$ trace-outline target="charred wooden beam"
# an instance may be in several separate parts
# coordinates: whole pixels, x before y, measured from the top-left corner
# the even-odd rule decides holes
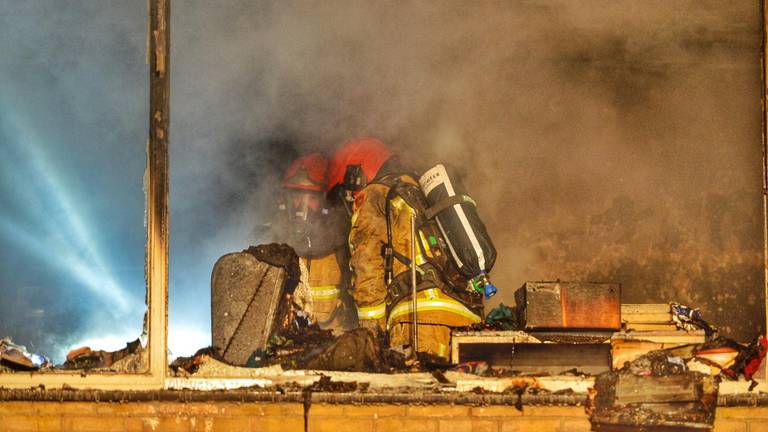
[[[767,108],[768,92],[768,10],[766,7],[766,0],[760,1],[762,39],[761,42],[761,82],[762,86],[761,97],[761,124],[762,158],[763,232],[763,282],[764,306],[763,310],[766,318],[766,327],[768,327],[768,110]],[[763,376],[762,379],[768,379],[768,376]]]
[[[167,368],[168,254],[168,239],[169,229],[168,214],[169,178],[168,173],[170,110],[170,0],[149,0],[149,26],[148,51],[150,90],[148,160],[146,180],[147,208],[147,237],[146,260],[148,319],[150,366],[153,375],[158,374],[163,379]]]

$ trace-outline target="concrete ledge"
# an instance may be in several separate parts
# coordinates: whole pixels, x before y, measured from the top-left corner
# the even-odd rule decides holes
[[[20,389],[0,387],[0,401],[87,402],[254,402],[283,403],[376,404],[399,404],[499,406],[547,405],[580,406],[585,404],[587,389],[593,385],[593,379],[589,377],[550,377],[484,378],[450,372],[449,377],[451,384],[441,386],[437,381],[430,383],[425,374],[418,374],[421,382],[417,385],[406,386],[407,374],[394,375],[392,387],[370,386],[365,375],[382,375],[375,377],[380,381],[386,380],[387,374],[342,374],[334,377],[333,382],[359,383],[355,390],[330,391],[326,388],[313,389],[308,386],[318,381],[322,375],[302,374],[303,381],[277,385],[269,379],[179,379],[178,387],[161,390],[145,390],[53,389],[38,387]],[[721,390],[718,397],[718,407],[757,407],[768,406],[768,393],[756,391],[749,392],[743,383],[738,381],[730,382],[721,382]]]
[[[504,394],[442,393],[402,391],[378,392],[323,392],[264,390],[195,391],[189,390],[131,391],[83,390],[0,389],[0,402],[21,401],[63,402],[252,402],[291,403],[302,403],[357,404],[361,405],[378,404],[441,404],[481,406],[488,405],[549,405],[582,406],[586,401],[586,395],[574,394],[563,395],[559,394]]]

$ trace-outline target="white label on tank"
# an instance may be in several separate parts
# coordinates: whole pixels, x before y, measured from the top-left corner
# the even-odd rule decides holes
[[[420,177],[419,182],[422,189],[425,195],[428,195],[434,188],[447,181],[447,174],[445,169],[442,164],[438,164],[433,167],[427,171]]]

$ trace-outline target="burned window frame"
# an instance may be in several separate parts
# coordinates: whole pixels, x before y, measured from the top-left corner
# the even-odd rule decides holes
[[[54,372],[21,372],[0,374],[0,387],[11,388],[27,388],[41,385],[50,388],[58,387],[127,390],[159,389],[164,387],[167,367],[168,230],[168,184],[169,80],[170,0],[147,0],[148,20],[147,49],[147,62],[149,66],[150,91],[149,112],[149,134],[147,146],[147,165],[145,175],[147,230],[145,261],[146,294],[147,313],[145,321],[148,334],[148,369],[141,373],[84,373],[80,371]]]
[[[761,83],[761,128],[762,172],[763,176],[762,180],[763,218],[764,225],[763,238],[764,242],[763,259],[764,273],[763,284],[765,324],[764,331],[768,332],[768,111],[766,106],[768,100],[768,11],[766,8],[766,0],[760,0],[760,7],[761,49],[760,51]],[[758,378],[768,382],[768,368],[765,368],[765,375]]]

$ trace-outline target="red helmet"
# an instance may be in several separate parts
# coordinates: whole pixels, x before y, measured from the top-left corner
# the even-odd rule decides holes
[[[298,189],[322,192],[326,177],[328,166],[328,161],[324,156],[319,153],[310,153],[295,160],[289,167],[284,174],[282,187],[292,189]]]
[[[350,165],[360,165],[366,177],[368,182],[374,179],[381,166],[391,157],[392,153],[386,145],[377,139],[371,138],[360,138],[347,141],[342,147],[337,150],[330,163],[328,171],[328,178],[326,190],[330,191],[335,186],[343,183],[346,169]]]

